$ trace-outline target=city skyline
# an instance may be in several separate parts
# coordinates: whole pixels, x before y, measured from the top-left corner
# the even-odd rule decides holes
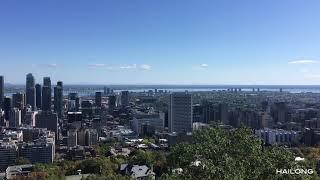
[[[320,26],[318,22],[320,1],[282,0],[241,1],[221,0],[124,0],[60,0],[50,1],[30,0],[26,1],[10,0],[0,2],[0,179],[115,179],[120,180],[135,179],[158,180],[183,179],[318,179],[320,172],[320,35]]]
[[[317,34],[320,29],[316,22],[320,14],[317,9],[319,2],[315,1],[302,2],[298,1],[264,1],[260,2],[244,1],[239,2],[217,1],[163,1],[159,2],[149,1],[130,2],[104,1],[86,2],[82,1],[54,2],[46,2],[30,1],[26,2],[8,1],[0,2],[0,22],[3,26],[0,30],[0,38],[2,42],[0,46],[0,74],[5,77],[5,83],[18,84],[24,84],[26,73],[33,73],[37,83],[41,82],[43,77],[51,76],[53,84],[60,80],[68,84],[163,84],[208,85],[320,85],[320,75],[318,71],[320,64],[319,42],[320,38]]]

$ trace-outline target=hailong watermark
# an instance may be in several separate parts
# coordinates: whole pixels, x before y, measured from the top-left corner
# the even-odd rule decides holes
[[[312,169],[276,169],[276,174],[287,175],[312,175],[314,172],[314,170]]]

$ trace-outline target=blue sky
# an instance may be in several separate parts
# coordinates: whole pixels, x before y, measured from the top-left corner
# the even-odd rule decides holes
[[[320,84],[320,26],[319,22],[320,12],[320,1],[282,0],[236,0],[110,0],[30,0],[26,1],[18,0],[1,0],[0,5],[0,74],[4,75],[8,83],[24,83],[26,74],[32,72],[36,77],[37,81],[41,81],[43,76],[51,76],[53,82],[61,80],[68,84],[77,84],[81,83],[94,84],[273,84]]]

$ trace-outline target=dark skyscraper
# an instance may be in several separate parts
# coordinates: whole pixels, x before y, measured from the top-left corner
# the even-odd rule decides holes
[[[58,117],[62,117],[63,113],[62,114],[63,110],[63,84],[60,80],[58,83],[57,81],[57,85],[58,86],[54,87],[54,109],[56,113],[57,111]]]
[[[279,122],[284,123],[288,121],[288,108],[285,102],[277,102],[276,104],[275,102],[275,107],[276,107],[274,115],[275,115],[274,118],[275,122]]]
[[[129,105],[129,91],[122,91],[121,94],[121,106],[125,107]]]
[[[81,109],[83,116],[83,117],[92,118],[93,116],[93,102],[90,100],[85,100],[81,102]]]
[[[4,99],[4,77],[2,76],[0,76],[0,109],[2,107]]]
[[[215,115],[214,117],[215,112],[214,105],[212,102],[204,101],[202,102],[202,106],[203,108],[202,109],[203,113],[202,111],[203,117],[203,121],[204,123],[208,123],[215,120]]]
[[[104,94],[106,97],[107,93],[107,87],[104,87]]]
[[[35,109],[36,106],[35,101],[36,101],[35,94],[35,81],[34,76],[30,73],[26,75],[26,104],[28,104],[33,108],[31,109]]]
[[[51,82],[50,77],[44,77],[43,79],[42,96],[42,110],[45,111],[50,111],[51,109]]]
[[[62,81],[58,81],[57,84],[57,86],[63,87],[63,82]]]
[[[24,101],[25,97],[23,96],[26,96],[22,93],[16,93],[12,95],[12,106],[15,108],[19,108],[17,109],[23,110],[24,108],[25,103]]]
[[[41,109],[42,107],[42,88],[40,84],[36,84],[35,86],[36,94],[36,104],[37,108]]]
[[[51,109],[51,91],[50,87],[46,86],[43,86],[42,89],[42,110],[45,111],[50,111]]]
[[[50,77],[44,77],[43,80],[43,86],[47,86],[51,88],[51,81]]]
[[[100,92],[96,92],[95,95],[95,101],[96,107],[101,107],[102,105],[102,93]]]
[[[11,102],[11,98],[9,97],[5,97],[4,100],[3,105],[4,113],[4,117],[6,121],[9,121],[10,119],[10,114],[12,106]]]
[[[117,99],[115,95],[112,95],[108,96],[108,103],[109,111],[111,114],[116,107],[116,99]]]

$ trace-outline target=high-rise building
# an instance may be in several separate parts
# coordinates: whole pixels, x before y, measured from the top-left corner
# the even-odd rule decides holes
[[[112,95],[108,96],[108,104],[109,112],[113,112],[113,111],[116,107],[116,99],[117,99],[115,95]]]
[[[90,100],[85,100],[81,102],[81,111],[83,115],[83,117],[92,118],[93,116],[93,102]]]
[[[3,106],[4,114],[4,118],[7,122],[8,121],[10,120],[11,110],[12,106],[11,99],[10,97],[5,97],[4,99]]]
[[[215,120],[215,111],[214,104],[212,102],[204,101],[202,103],[202,108],[203,122],[205,123],[209,123]]]
[[[46,86],[43,86],[42,89],[42,110],[45,111],[50,111],[51,109],[51,91],[50,87]]]
[[[35,86],[36,94],[36,104],[37,108],[41,109],[42,107],[42,88],[40,84],[36,84]]]
[[[200,104],[196,104],[194,105],[193,106],[193,122],[203,122],[202,110],[202,106]]]
[[[18,109],[22,110],[24,109],[25,101],[24,103],[25,97],[26,96],[22,93],[14,93],[12,96],[12,104],[14,108],[18,108]]]
[[[171,95],[170,93],[169,113],[169,131],[172,132],[183,133],[188,132],[192,132],[193,115],[192,108],[192,98],[191,94],[185,93],[172,93]]]
[[[122,91],[121,94],[121,106],[125,107],[129,105],[129,91]]]
[[[50,111],[51,109],[51,95],[52,97],[51,90],[51,82],[50,77],[44,77],[43,80],[42,97],[42,110],[45,111]]]
[[[284,123],[288,121],[288,109],[286,103],[287,102],[278,102],[276,103],[275,104],[275,108],[276,108],[274,112],[274,116],[275,122],[279,122]]]
[[[63,113],[63,84],[60,80],[58,83],[57,81],[57,85],[54,89],[54,109],[56,113],[57,111],[58,117],[62,117]]]
[[[62,81],[58,81],[57,84],[57,86],[63,87],[63,82]]]
[[[107,87],[104,87],[104,91],[103,92],[105,97],[107,94]]]
[[[13,108],[10,113],[9,126],[10,127],[19,127],[21,124],[21,110],[17,108]]]
[[[17,93],[12,94],[12,106],[15,108],[19,108],[20,110],[24,109],[25,101],[25,94],[19,92]]]
[[[50,77],[44,77],[43,80],[43,86],[47,86],[51,88],[51,81]]]
[[[4,76],[0,76],[0,108],[3,107],[4,93]]]
[[[35,88],[35,80],[34,76],[30,73],[26,75],[26,104],[30,105],[34,111],[35,107],[36,109],[36,105],[35,102],[36,104]]]
[[[102,93],[100,92],[96,92],[95,95],[95,103],[96,107],[101,107],[102,105]]]

